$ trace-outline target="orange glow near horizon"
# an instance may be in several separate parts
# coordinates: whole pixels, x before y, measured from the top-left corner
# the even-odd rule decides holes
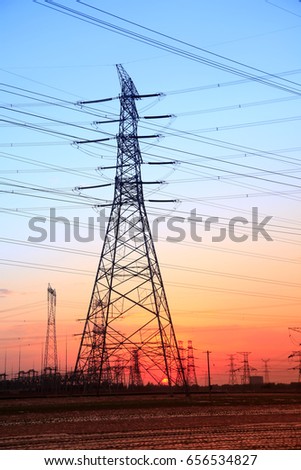
[[[249,357],[250,366],[254,368],[253,375],[264,375],[264,364],[262,359],[270,359],[268,366],[271,382],[288,382],[297,380],[298,371],[293,369],[297,364],[288,358],[292,350],[298,349],[298,332],[290,336],[289,327],[298,325],[299,309],[299,302],[291,295],[292,287],[288,286],[278,287],[273,284],[249,281],[242,276],[260,278],[255,273],[256,265],[254,261],[241,270],[241,279],[207,274],[168,269],[167,265],[171,263],[171,255],[176,251],[181,253],[181,246],[172,245],[162,251],[162,246],[158,247],[159,262],[162,258],[162,271],[171,313],[177,339],[183,341],[185,349],[189,339],[193,344],[197,378],[199,385],[207,385],[207,366],[204,351],[210,350],[212,382],[217,384],[228,383],[229,371],[229,354],[235,354],[235,364],[239,370],[242,365],[242,356],[239,352],[247,351],[251,353]],[[57,292],[57,310],[56,321],[59,368],[62,372],[73,370],[76,359],[81,335],[93,284],[93,275],[82,277],[60,273],[38,272],[38,276],[34,276],[34,270],[30,270],[25,278],[22,291],[2,292],[1,356],[0,373],[6,372],[10,377],[16,376],[18,370],[41,369],[46,332],[47,310],[46,291],[49,280]],[[207,269],[214,264],[214,258],[202,257],[201,266]],[[84,268],[92,272],[97,260],[92,259]],[[223,272],[234,271],[233,263],[227,265]],[[7,268],[8,276],[16,271],[12,268]],[[186,264],[188,253],[185,247],[184,254]],[[275,279],[276,275],[271,272],[270,277]],[[237,378],[240,383],[240,374],[238,370]],[[200,267],[200,263],[195,263],[195,268]],[[198,252],[202,253],[201,247],[197,247]],[[17,274],[21,275],[22,267]],[[264,278],[269,275],[265,271]]]

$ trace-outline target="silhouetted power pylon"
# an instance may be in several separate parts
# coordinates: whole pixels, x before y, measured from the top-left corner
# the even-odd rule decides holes
[[[113,384],[114,384],[118,386],[125,386],[126,384],[125,372],[125,368],[121,360],[118,359],[115,363],[113,367],[112,366],[113,378],[112,380]]]
[[[189,386],[196,385],[197,385],[197,380],[195,364],[194,359],[194,351],[191,340],[188,341],[187,351],[186,372],[186,376],[187,382]]]
[[[75,378],[79,384],[92,379],[101,387],[107,382],[107,371],[121,361],[128,374],[137,359],[139,366],[139,371],[142,383],[167,383],[171,386],[175,384],[180,373],[182,385],[186,386],[186,380],[155,249],[146,212],[141,174],[142,158],[138,140],[155,136],[139,136],[137,130],[139,118],[135,101],[141,98],[155,95],[139,95],[134,83],[122,66],[116,65],[121,87],[119,130],[117,137],[117,157],[114,196],[94,285],[75,366]]]
[[[266,384],[270,383],[269,370],[268,365],[268,361],[269,363],[270,359],[262,359],[262,360],[264,363],[264,383]]]
[[[237,384],[237,380],[236,371],[237,371],[235,363],[235,356],[234,354],[230,354],[229,357],[229,383],[230,385],[234,385]]]
[[[56,290],[52,288],[50,284],[48,284],[47,293],[48,312],[47,323],[47,329],[45,346],[44,357],[43,366],[44,364],[44,371],[56,372],[58,369],[57,343],[56,338]]]
[[[238,371],[242,371],[241,382],[244,386],[245,385],[250,383],[250,379],[251,371],[255,371],[257,369],[251,366],[250,367],[248,356],[252,353],[248,352],[240,352],[237,354],[242,354],[243,356],[243,366],[237,369]]]
[[[132,357],[130,366],[129,383],[130,386],[142,386],[143,382],[141,374],[140,360],[139,355],[139,349],[134,349],[132,352]]]
[[[181,369],[180,367],[177,373],[176,383],[177,385],[181,385],[182,383],[182,368],[184,371],[184,373],[187,381],[186,370],[186,348],[184,348],[183,341],[181,340],[178,341],[178,346],[181,362]]]

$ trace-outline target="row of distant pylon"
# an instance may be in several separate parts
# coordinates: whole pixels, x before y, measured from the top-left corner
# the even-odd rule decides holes
[[[251,373],[257,370],[257,369],[249,364],[249,356],[250,352],[239,352],[243,357],[242,366],[237,367],[235,363],[235,354],[229,354],[229,384],[234,385],[238,383],[237,376],[237,372],[241,372],[241,384],[249,384],[250,382]],[[264,383],[270,383],[268,363],[271,359],[261,359],[264,363]]]

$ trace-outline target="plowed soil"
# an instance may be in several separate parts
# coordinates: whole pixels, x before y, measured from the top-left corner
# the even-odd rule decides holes
[[[238,449],[301,449],[301,394],[295,394],[231,395],[213,396],[210,401],[208,396],[178,397],[139,396],[131,397],[61,397],[0,399],[0,449],[105,449]]]

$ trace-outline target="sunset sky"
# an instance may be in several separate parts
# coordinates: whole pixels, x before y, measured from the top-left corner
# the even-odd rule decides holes
[[[301,192],[300,137],[301,70],[300,66],[301,4],[298,0],[250,1],[154,0],[150,2],[114,0],[88,1],[1,0],[0,7],[1,66],[0,107],[1,256],[0,315],[0,374],[6,372],[11,378],[19,370],[40,369],[46,332],[48,282],[57,292],[57,340],[61,370],[73,369],[86,315],[102,244],[95,205],[112,201],[113,187],[76,192],[75,187],[114,182],[114,171],[98,168],[115,165],[118,123],[94,124],[107,119],[119,119],[119,99],[80,107],[79,101],[115,98],[121,93],[115,64],[123,64],[141,94],[162,93],[162,96],[137,101],[140,135],[155,134],[161,137],[141,141],[143,181],[165,181],[157,186],[145,186],[145,199],[173,199],[174,203],[146,203],[152,230],[158,234],[155,244],[178,341],[193,342],[199,384],[206,384],[206,350],[211,351],[212,383],[228,383],[229,355],[234,353],[237,368],[242,366],[242,352],[250,352],[249,359],[254,375],[264,375],[264,360],[268,359],[270,380],[274,382],[298,381],[298,358],[288,360],[288,356],[301,349],[300,240],[300,196]],[[70,242],[62,221],[50,227],[49,218],[51,214],[70,222]],[[77,140],[106,138],[113,139],[99,144],[76,145]],[[266,237],[254,230],[256,215],[259,223],[266,218]],[[238,216],[234,236],[229,237],[229,222]],[[173,116],[168,119],[149,120],[143,117],[165,114]],[[219,219],[205,232],[205,221],[211,216]],[[175,161],[173,165],[151,166],[146,163]],[[81,241],[74,230],[74,223],[78,220],[80,237],[90,239]],[[224,240],[215,240],[224,231]],[[154,220],[164,216],[159,225]],[[190,219],[200,218],[195,225]]]

